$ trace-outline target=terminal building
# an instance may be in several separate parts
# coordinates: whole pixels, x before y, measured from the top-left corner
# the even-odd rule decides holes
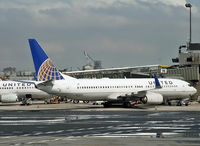
[[[172,61],[174,63],[178,63],[179,70],[183,70],[183,69],[187,72],[182,71],[179,73],[182,73],[185,80],[191,81],[195,81],[198,82],[199,80],[199,76],[200,56],[200,43],[189,43],[186,45],[182,45],[179,47],[178,56],[177,58],[173,58]],[[181,50],[184,48],[186,48],[186,51]]]

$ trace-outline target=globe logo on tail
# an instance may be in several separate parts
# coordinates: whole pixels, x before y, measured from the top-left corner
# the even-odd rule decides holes
[[[63,77],[55,67],[50,59],[48,59],[50,58],[46,59],[40,67],[38,73],[37,78],[38,76],[38,81],[42,81],[53,80],[59,80],[63,79]]]

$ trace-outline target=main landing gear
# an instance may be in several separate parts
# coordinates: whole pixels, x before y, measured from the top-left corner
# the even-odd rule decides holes
[[[32,99],[30,98],[24,98],[22,101],[21,105],[31,105],[32,103]]]
[[[136,104],[140,104],[138,102],[134,101],[118,102],[112,102],[106,101],[108,102],[103,103],[104,108],[108,108],[115,105],[118,106],[116,105],[121,106],[123,106],[125,108],[130,108],[134,106]]]

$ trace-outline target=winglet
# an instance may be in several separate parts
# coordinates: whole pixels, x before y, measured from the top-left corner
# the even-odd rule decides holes
[[[162,88],[156,74],[154,74],[155,84],[155,88],[157,89]]]

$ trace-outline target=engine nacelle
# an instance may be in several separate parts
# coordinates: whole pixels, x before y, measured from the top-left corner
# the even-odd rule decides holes
[[[143,98],[142,102],[145,104],[162,104],[164,100],[162,95],[157,93],[147,92],[146,97]]]
[[[17,101],[18,99],[17,95],[15,94],[3,94],[5,95],[1,95],[0,100],[2,103],[13,103]]]

